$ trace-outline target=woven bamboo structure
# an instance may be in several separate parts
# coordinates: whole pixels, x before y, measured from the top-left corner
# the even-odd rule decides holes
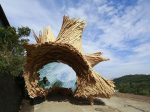
[[[62,26],[57,38],[55,38],[50,28],[49,27],[44,29],[43,33],[38,36],[33,32],[37,43],[35,44],[28,44],[24,46],[26,48],[27,54],[27,58],[26,63],[24,69],[24,76],[26,87],[31,98],[34,98],[38,96],[45,96],[48,94],[48,90],[44,89],[38,85],[39,77],[37,73],[38,70],[42,68],[45,64],[52,62],[61,62],[66,64],[73,68],[76,73],[77,79],[77,88],[73,95],[76,97],[82,97],[86,98],[95,97],[109,98],[113,95],[114,91],[114,86],[113,82],[105,79],[99,74],[94,71],[93,71],[92,67],[99,63],[100,62],[109,60],[107,58],[103,57],[101,52],[97,52],[92,54],[86,54],[82,49],[82,33],[85,26],[85,22],[78,19],[70,19],[69,17],[65,16],[64,17]]]

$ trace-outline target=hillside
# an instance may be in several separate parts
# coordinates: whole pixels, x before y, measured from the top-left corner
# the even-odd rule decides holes
[[[116,85],[116,89],[120,91],[118,92],[127,93],[131,93],[135,94],[142,95],[150,96],[150,75],[138,74],[134,74],[136,75],[128,75],[118,78],[114,79],[115,85]]]

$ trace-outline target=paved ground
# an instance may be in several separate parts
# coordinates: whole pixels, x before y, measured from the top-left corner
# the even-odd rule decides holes
[[[63,99],[57,98],[50,98],[49,101],[45,101],[41,103],[37,104],[33,106],[29,105],[30,104],[26,101],[24,101],[24,106],[23,104],[21,112],[150,112],[150,97],[146,97],[133,95],[127,94],[121,94],[113,96],[111,99],[102,99],[102,101],[96,101],[96,105],[92,106],[89,105],[87,101],[73,101],[73,99],[67,99],[61,98]]]

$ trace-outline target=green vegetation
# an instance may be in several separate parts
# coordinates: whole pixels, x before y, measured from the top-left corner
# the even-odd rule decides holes
[[[5,28],[1,27],[0,28],[0,86],[1,90],[0,95],[0,103],[1,107],[0,108],[0,112],[19,112],[19,110],[22,100],[25,96],[26,95],[24,86],[25,88],[23,77],[22,78],[23,65],[25,57],[25,50],[22,45],[28,42],[28,39],[26,39],[26,36],[29,36],[30,32],[30,29],[27,27],[16,28],[10,27]],[[18,77],[15,77],[16,76]]]
[[[25,49],[23,48],[23,44],[27,43],[28,41],[29,40],[25,38],[25,36],[29,36],[30,32],[30,29],[28,27],[24,27],[18,28],[10,27],[6,28],[0,27],[0,74],[10,74],[14,76],[18,76],[22,71],[23,69],[23,65],[25,57],[24,58],[25,53]]]
[[[118,92],[127,93],[131,93],[135,94],[142,95],[150,96],[150,75],[138,74],[134,74],[136,75],[128,75],[118,78],[114,79],[115,85],[116,85],[116,89],[120,91]]]

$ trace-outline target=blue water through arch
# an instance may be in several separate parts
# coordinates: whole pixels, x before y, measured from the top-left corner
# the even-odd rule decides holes
[[[55,86],[63,88],[69,88],[74,92],[76,89],[76,83],[77,79],[75,71],[69,66],[66,64],[58,62],[53,62],[49,63],[43,66],[38,72],[40,79],[39,83],[41,83],[44,79],[48,80],[45,82],[47,83],[42,86],[42,87],[47,89],[51,88]]]

